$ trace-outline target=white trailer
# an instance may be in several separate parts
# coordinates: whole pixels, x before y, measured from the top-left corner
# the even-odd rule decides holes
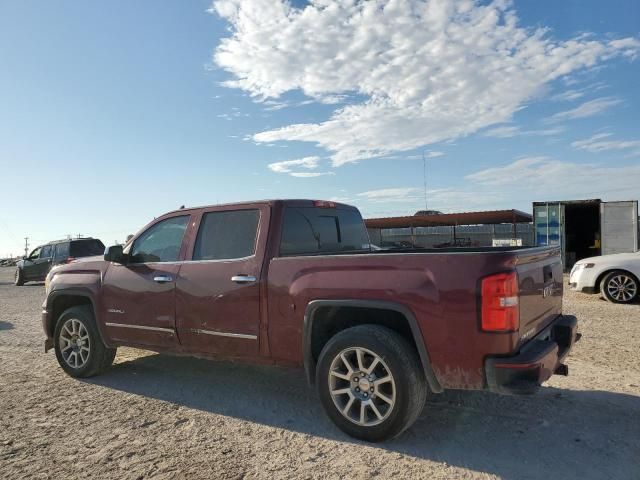
[[[533,202],[533,209],[536,238],[536,246],[557,245],[561,247],[562,260],[565,270],[569,270],[576,261],[584,258],[610,254],[634,252],[638,250],[638,201],[625,201],[603,202],[599,199],[586,200],[559,201],[549,202]]]
[[[614,202],[604,202],[600,204],[601,238],[601,254],[603,255],[634,252],[638,250],[638,201],[616,201]]]

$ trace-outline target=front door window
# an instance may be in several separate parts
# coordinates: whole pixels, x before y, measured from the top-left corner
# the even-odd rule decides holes
[[[166,219],[152,226],[136,239],[130,254],[130,264],[144,263],[173,262],[178,260],[184,234],[190,217],[186,215]]]

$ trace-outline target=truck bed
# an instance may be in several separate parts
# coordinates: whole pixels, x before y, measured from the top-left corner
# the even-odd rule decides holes
[[[269,338],[280,339],[269,346],[274,357],[295,362],[302,357],[302,330],[306,305],[312,300],[333,299],[376,300],[406,306],[415,316],[437,378],[444,388],[482,389],[486,384],[483,368],[484,357],[488,355],[511,355],[561,313],[562,273],[558,248],[540,247],[509,247],[487,248],[472,248],[385,250],[369,252],[273,257],[268,268],[268,296]],[[519,331],[504,333],[481,332],[479,316],[479,281],[487,275],[516,270],[518,276],[520,311]],[[283,339],[300,339],[294,342]]]

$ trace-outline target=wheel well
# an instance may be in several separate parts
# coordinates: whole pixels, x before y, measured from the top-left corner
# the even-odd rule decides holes
[[[93,308],[92,302],[88,297],[80,295],[62,295],[53,299],[51,310],[51,319],[52,319],[49,333],[52,338],[58,319],[63,312],[69,308],[82,305],[87,305]]]
[[[640,281],[636,275],[635,275],[631,272],[622,268],[611,268],[603,272],[598,276],[595,284],[596,292],[599,291],[602,293],[600,289],[600,287],[601,283],[605,276],[614,271],[619,271],[629,275],[630,276],[635,279],[636,283],[640,284]]]
[[[314,312],[311,335],[310,350],[312,361],[316,363],[325,344],[335,335],[341,331],[354,326],[369,324],[385,326],[401,335],[417,350],[409,322],[403,314],[397,311],[377,308],[344,306],[328,306],[319,308]]]

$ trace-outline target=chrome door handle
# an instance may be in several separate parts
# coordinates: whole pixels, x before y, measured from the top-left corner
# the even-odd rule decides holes
[[[167,275],[158,275],[160,276],[155,276],[153,280],[156,282],[161,283],[165,283],[173,281],[173,279],[171,276]]]
[[[237,275],[232,277],[231,276],[231,280],[236,283],[252,283],[256,281],[256,277],[252,276],[244,275]]]

